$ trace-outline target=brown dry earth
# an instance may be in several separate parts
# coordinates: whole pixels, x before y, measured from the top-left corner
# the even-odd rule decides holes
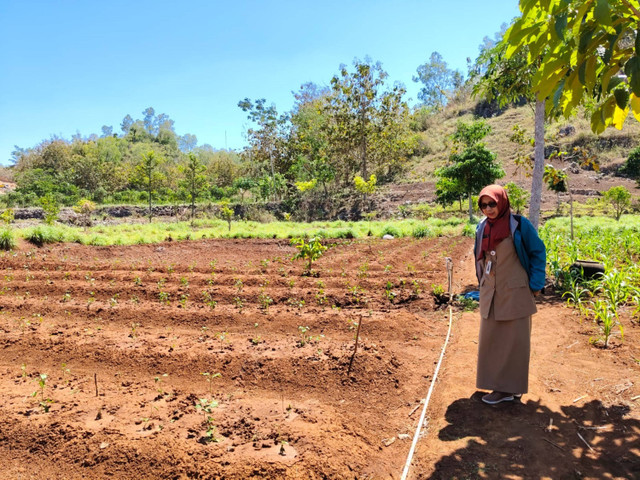
[[[370,478],[399,478],[450,322],[448,310],[435,307],[430,285],[447,283],[445,256],[454,259],[454,292],[474,288],[470,238],[343,242],[333,247],[313,266],[319,276],[304,276],[302,263],[290,260],[295,250],[284,240],[214,240],[131,247],[94,247],[63,245],[39,249],[26,245],[0,257],[0,470],[4,479],[145,478]],[[638,412],[639,326],[624,315],[625,342],[615,339],[610,350],[595,349],[588,341],[597,331],[552,296],[542,298],[534,323],[530,392],[519,402],[491,407],[482,404],[474,387],[478,313],[453,312],[453,329],[409,478],[636,478],[640,477],[640,416]],[[350,375],[346,374],[354,351],[355,325],[361,323],[360,340]],[[204,399],[218,401],[209,413],[198,407]],[[41,374],[48,374],[43,389],[38,383]],[[207,425],[216,429],[207,437]]]

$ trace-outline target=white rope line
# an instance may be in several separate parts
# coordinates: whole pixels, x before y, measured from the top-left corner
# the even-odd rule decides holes
[[[441,365],[451,332],[452,322],[452,308],[449,307],[450,318],[448,331],[438,363],[436,367],[432,381],[426,397],[420,419],[417,426],[412,443],[402,475],[401,480],[406,480],[412,461],[413,456],[426,414],[427,409],[430,399],[437,377]]]

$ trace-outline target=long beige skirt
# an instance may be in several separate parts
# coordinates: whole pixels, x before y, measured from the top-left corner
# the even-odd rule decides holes
[[[492,305],[487,319],[481,319],[479,339],[476,388],[518,394],[528,393],[528,377],[530,353],[531,316],[507,321],[494,321],[494,312]]]

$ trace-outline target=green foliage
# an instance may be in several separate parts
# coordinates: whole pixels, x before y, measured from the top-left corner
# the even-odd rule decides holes
[[[207,179],[204,173],[206,169],[202,162],[198,159],[196,155],[190,152],[187,156],[186,164],[180,166],[180,170],[184,178],[179,182],[179,186],[185,189],[188,195],[188,200],[191,207],[191,218],[194,219],[195,215],[195,205],[198,199],[206,189],[208,185]]]
[[[0,215],[0,222],[1,222],[8,226],[9,225],[14,221],[15,217],[14,210],[11,208],[6,208]]]
[[[418,227],[417,227],[413,230],[412,235],[415,238],[428,238],[432,236],[434,236],[428,226],[420,226]]]
[[[366,179],[372,170],[379,176],[390,176],[400,171],[417,145],[417,139],[408,126],[409,108],[403,100],[405,89],[397,84],[390,89],[384,88],[388,74],[384,71],[379,63],[355,60],[352,73],[345,66],[341,66],[340,73],[331,79],[331,92],[321,110],[328,120],[323,128],[328,140],[328,154],[337,178],[350,179],[357,173]]]
[[[423,102],[425,106],[438,110],[442,108],[447,102],[453,91],[461,86],[463,81],[463,76],[459,71],[450,70],[440,54],[437,52],[432,52],[429,62],[419,66],[416,71],[418,75],[413,77],[413,81],[423,84],[418,94],[418,99]]]
[[[508,182],[504,187],[508,194],[510,203],[512,208],[519,214],[523,211],[530,197],[530,193],[512,182]]]
[[[0,250],[10,250],[14,249],[16,245],[13,230],[6,228],[2,228],[0,231]]]
[[[377,178],[375,174],[372,174],[367,182],[360,176],[354,176],[354,183],[356,190],[360,193],[364,195],[370,195],[375,193],[377,184]]]
[[[230,209],[228,202],[224,202],[219,205],[221,206],[220,207],[219,212],[222,219],[223,219],[227,222],[228,226],[228,230],[230,233],[231,229],[231,225],[234,215],[234,211],[231,207]]]
[[[159,167],[164,160],[162,157],[157,156],[155,152],[151,150],[141,155],[141,158],[134,170],[133,183],[138,185],[143,188],[147,195],[148,201],[148,213],[150,222],[153,215],[152,207],[153,203],[153,197],[159,187],[166,177]]]
[[[306,259],[308,262],[306,272],[311,273],[312,262],[318,259],[326,251],[328,247],[322,245],[318,238],[310,238],[307,243],[304,238],[292,238],[292,244],[298,249],[298,253],[293,256],[293,259]]]
[[[585,100],[584,92],[599,103],[591,112],[591,128],[596,133],[600,133],[611,124],[620,130],[629,112],[640,117],[640,59],[636,48],[632,48],[631,39],[636,39],[638,13],[637,4],[625,1],[606,1],[584,2],[576,0],[569,0],[561,2],[521,2],[521,14],[505,34],[506,58],[511,59],[524,53],[530,59],[540,59],[539,68],[532,80],[531,91],[537,93],[539,98],[550,98],[548,109],[557,109],[566,117],[570,116],[578,105]],[[625,76],[617,75],[623,67]]]
[[[51,225],[58,219],[58,215],[60,211],[60,207],[58,204],[56,199],[53,194],[49,193],[40,199],[40,203],[42,208],[44,212],[44,221],[46,225]]]
[[[436,193],[439,203],[445,205],[450,203],[455,198],[460,198],[463,193],[469,197],[469,218],[472,219],[472,208],[471,195],[479,193],[484,186],[494,183],[496,179],[504,176],[504,171],[496,160],[496,155],[485,148],[481,141],[490,131],[490,127],[480,120],[469,124],[458,122],[456,130],[452,136],[454,143],[454,148],[449,158],[449,164],[435,172],[439,179],[436,188]]]
[[[614,186],[603,193],[605,201],[611,204],[614,209],[614,215],[617,221],[619,219],[626,209],[630,207],[631,203],[631,193],[623,186]]]
[[[24,235],[25,240],[26,240],[34,244],[34,245],[41,246],[48,243],[56,243],[62,241],[64,238],[64,234],[58,229],[50,227],[41,226],[37,226],[27,231]]]
[[[549,190],[559,193],[568,192],[568,175],[564,171],[557,169],[549,164],[545,166],[543,178]]]
[[[640,180],[640,147],[637,147],[631,151],[626,161],[621,170],[625,174],[630,176],[635,179]]]

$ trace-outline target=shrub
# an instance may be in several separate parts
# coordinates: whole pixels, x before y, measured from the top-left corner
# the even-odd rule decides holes
[[[351,239],[355,238],[355,235],[352,229],[341,229],[336,231],[335,230],[334,236],[335,238],[340,239]]]
[[[426,226],[421,226],[417,227],[413,230],[412,235],[415,238],[427,238],[431,236],[432,236],[431,230]]]
[[[397,238],[401,236],[399,230],[394,227],[390,225],[388,225],[384,227],[382,231],[381,236],[387,235],[387,234],[392,236],[395,238]]]
[[[635,149],[631,151],[627,160],[621,169],[622,173],[623,173],[635,179],[640,179],[640,147],[636,147]]]
[[[61,242],[64,236],[62,232],[53,228],[47,228],[42,226],[38,226],[28,231],[25,235],[25,239],[30,242],[38,246],[41,246],[48,243],[52,243]]]
[[[473,238],[475,237],[476,229],[476,225],[474,224],[469,223],[464,226],[462,231],[462,235],[465,236]]]
[[[15,241],[13,233],[10,229],[2,229],[0,232],[0,250],[10,250],[16,247]]]

